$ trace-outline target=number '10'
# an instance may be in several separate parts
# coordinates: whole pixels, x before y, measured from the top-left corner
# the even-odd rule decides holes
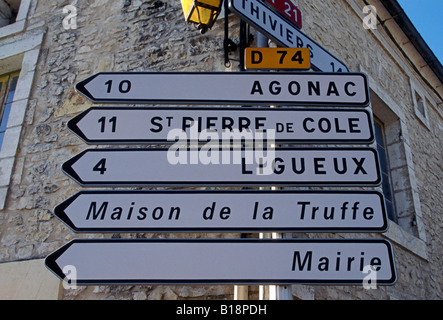
[[[118,88],[119,92],[122,93],[128,93],[131,89],[131,82],[128,80],[123,80],[119,83]],[[107,87],[107,93],[111,93],[112,88],[113,84],[113,80],[108,80],[105,84]]]

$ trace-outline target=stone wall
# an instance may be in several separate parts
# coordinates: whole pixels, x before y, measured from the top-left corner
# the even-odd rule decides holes
[[[89,147],[67,130],[66,121],[93,105],[74,91],[74,84],[97,72],[104,71],[223,71],[238,70],[238,52],[231,53],[232,67],[228,70],[224,65],[222,16],[212,30],[202,35],[191,26],[185,24],[179,1],[139,0],[39,1],[33,0],[25,32],[45,31],[13,171],[4,210],[0,212],[0,263],[43,258],[73,238],[166,238],[239,237],[239,234],[76,234],[51,214],[55,206],[82,189],[60,171],[61,165],[73,156]],[[400,235],[393,239],[399,281],[393,286],[369,290],[353,286],[303,286],[307,298],[324,299],[442,299],[443,238],[441,233],[443,206],[441,200],[442,180],[442,113],[437,108],[438,98],[423,85],[432,104],[428,108],[431,129],[425,128],[414,115],[409,80],[411,76],[422,82],[412,70],[404,70],[405,62],[395,48],[384,48],[380,38],[386,37],[382,30],[375,32],[362,28],[362,14],[354,9],[362,5],[362,1],[317,1],[298,0],[303,16],[303,31],[348,65],[351,71],[365,70],[375,82],[374,91],[388,97],[398,106],[402,125],[408,129],[408,146],[411,151],[411,163],[415,173],[412,190],[419,196],[420,218],[426,236],[423,240],[414,228],[394,226]],[[63,291],[63,299],[233,299],[234,286],[208,286],[91,286]],[[77,29],[64,30],[62,22],[64,18],[63,7],[70,4],[77,8]],[[294,237],[381,237],[375,234],[326,235],[322,234],[294,234]],[[238,43],[239,19],[230,15],[230,37]],[[257,298],[258,286],[250,286],[250,297]],[[291,288],[294,298],[300,297],[298,287]],[[423,244],[417,249],[411,249],[411,242]]]

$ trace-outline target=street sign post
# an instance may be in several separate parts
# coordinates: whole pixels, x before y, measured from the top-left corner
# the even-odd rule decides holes
[[[363,285],[368,277],[378,285],[394,284],[396,280],[396,276],[391,244],[386,240],[377,239],[369,240],[319,239],[305,240],[293,239],[289,240],[209,239],[104,239],[98,240],[81,239],[72,241],[47,257],[44,264],[59,277],[69,283],[80,285],[103,284],[286,284],[294,283],[313,284]],[[62,272],[65,268],[70,269],[69,273]]]
[[[370,100],[368,80],[364,73],[349,73],[346,65],[300,31],[302,14],[287,0],[268,0],[280,13],[275,12],[259,0],[229,0],[229,6],[232,11],[286,48],[246,49],[246,64],[248,68],[286,69],[311,67],[321,72],[282,72],[276,73],[238,72],[104,72],[96,74],[78,83],[75,90],[93,102],[141,104],[203,104],[219,106],[214,108],[152,107],[93,107],[68,122],[68,128],[85,141],[92,144],[155,143],[171,144],[170,148],[92,149],[83,151],[62,165],[63,172],[82,186],[194,186],[378,186],[381,182],[377,151],[367,147],[272,148],[267,146],[285,143],[371,143],[374,139],[371,113],[365,109],[313,108],[317,106],[342,107],[367,107]],[[389,241],[380,239],[290,239],[268,240],[260,239],[82,239],[71,241],[47,257],[44,264],[65,282],[77,285],[108,284],[303,284],[364,285],[368,282],[379,285],[395,284],[396,276],[392,247]],[[317,190],[94,190],[81,191],[56,207],[53,213],[75,232],[385,232],[388,222],[383,195],[379,191]],[[309,106],[309,109],[293,108],[220,108],[225,104],[244,105]],[[248,147],[236,148],[230,143],[244,143]]]
[[[180,138],[185,142],[215,143],[247,141],[274,139],[276,143],[339,143],[343,144],[358,143],[372,143],[374,139],[370,112],[365,109],[326,109],[264,108],[236,108],[232,107],[220,108],[212,107],[208,108],[200,107],[187,108],[179,107],[92,107],[69,121],[68,128],[79,137],[89,144],[156,143],[168,144],[176,142]]]
[[[281,70],[290,69],[310,69],[311,66],[310,61],[310,54],[309,49],[305,48],[252,48],[250,47],[245,49],[245,65],[246,69],[283,69]]]
[[[282,15],[288,19],[292,22],[300,29],[302,28],[302,18],[301,11],[289,0],[264,0],[268,3],[274,8]]]
[[[267,73],[251,72],[129,72],[110,72],[96,74],[76,84],[76,90],[94,102],[113,103],[147,103],[162,104],[166,103],[223,105],[227,104],[308,106],[355,106],[366,107],[370,102],[367,76],[362,73],[291,72]]]
[[[383,194],[375,191],[335,191],[253,190],[218,190],[140,191],[94,191],[82,191],[57,206],[54,210],[55,215],[76,232],[267,232],[384,232],[388,228]]]
[[[247,185],[277,185],[281,186],[302,185],[378,185],[381,181],[376,150],[369,148],[295,148],[261,149],[257,146],[253,148],[224,150],[210,146],[199,148],[185,148],[179,143],[168,148],[144,149],[92,149],[84,151],[63,164],[62,170],[75,181],[84,186],[201,186],[222,185],[226,186]]]
[[[281,45],[287,47],[308,48],[311,53],[311,64],[314,69],[325,72],[347,72],[349,71],[346,65],[327,51],[321,46],[294,26],[279,14],[275,12],[259,0],[229,0],[229,9],[243,20],[249,23],[275,41]]]

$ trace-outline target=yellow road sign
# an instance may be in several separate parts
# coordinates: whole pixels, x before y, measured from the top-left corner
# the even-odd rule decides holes
[[[247,69],[310,69],[311,65],[310,60],[310,54],[309,49],[305,48],[245,48],[245,65]]]

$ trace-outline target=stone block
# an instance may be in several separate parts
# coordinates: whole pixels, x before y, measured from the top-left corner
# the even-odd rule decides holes
[[[44,260],[38,259],[40,260],[31,260],[25,261],[4,263],[0,264],[0,300],[55,300],[60,298],[61,290],[61,281],[44,266]]]

